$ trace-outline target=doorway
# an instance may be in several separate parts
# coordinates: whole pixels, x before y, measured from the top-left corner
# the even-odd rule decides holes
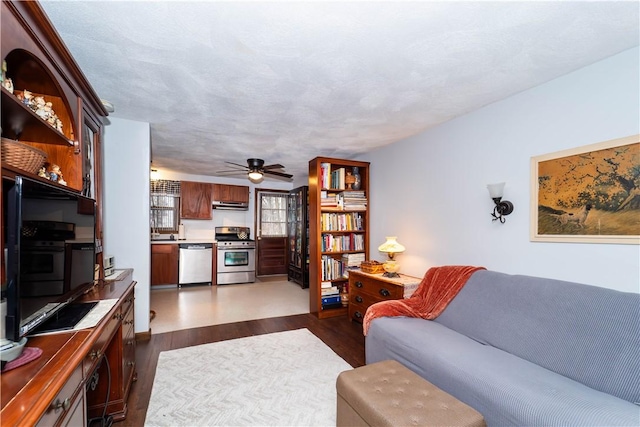
[[[256,276],[279,275],[287,275],[287,205],[288,191],[256,189],[256,211],[255,215],[256,221],[255,231],[256,245]]]

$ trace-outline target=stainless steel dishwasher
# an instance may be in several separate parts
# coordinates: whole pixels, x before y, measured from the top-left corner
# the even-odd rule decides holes
[[[178,285],[208,284],[211,285],[212,279],[213,244],[209,243],[198,243],[196,244],[179,244],[179,274]]]

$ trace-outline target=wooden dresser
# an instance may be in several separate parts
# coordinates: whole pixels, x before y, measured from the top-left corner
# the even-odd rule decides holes
[[[398,278],[389,278],[385,277],[381,274],[371,274],[356,270],[349,271],[349,318],[354,321],[362,323],[366,311],[369,306],[380,301],[400,299],[408,297],[412,291],[416,288],[421,279],[412,276],[402,275]]]
[[[1,375],[1,408],[0,417],[3,426],[39,425],[44,426],[68,426],[87,425],[88,420],[102,415],[109,390],[109,395],[106,413],[112,416],[115,421],[123,419],[127,411],[127,399],[131,384],[135,379],[134,293],[135,284],[132,278],[133,270],[121,270],[116,280],[102,281],[78,301],[93,301],[109,299],[117,299],[116,303],[94,328],[46,335],[29,338],[27,347],[39,347],[44,353],[37,359]],[[92,385],[95,372],[98,378],[97,384]]]

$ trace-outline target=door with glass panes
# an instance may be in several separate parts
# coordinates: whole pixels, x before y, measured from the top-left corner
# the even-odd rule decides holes
[[[287,202],[288,192],[284,191],[256,189],[256,227],[256,276],[262,276],[287,274],[287,249],[286,245],[287,235]]]

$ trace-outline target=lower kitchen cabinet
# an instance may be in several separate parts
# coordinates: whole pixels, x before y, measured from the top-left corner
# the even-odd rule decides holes
[[[151,286],[157,285],[178,284],[179,262],[179,244],[151,244]]]

